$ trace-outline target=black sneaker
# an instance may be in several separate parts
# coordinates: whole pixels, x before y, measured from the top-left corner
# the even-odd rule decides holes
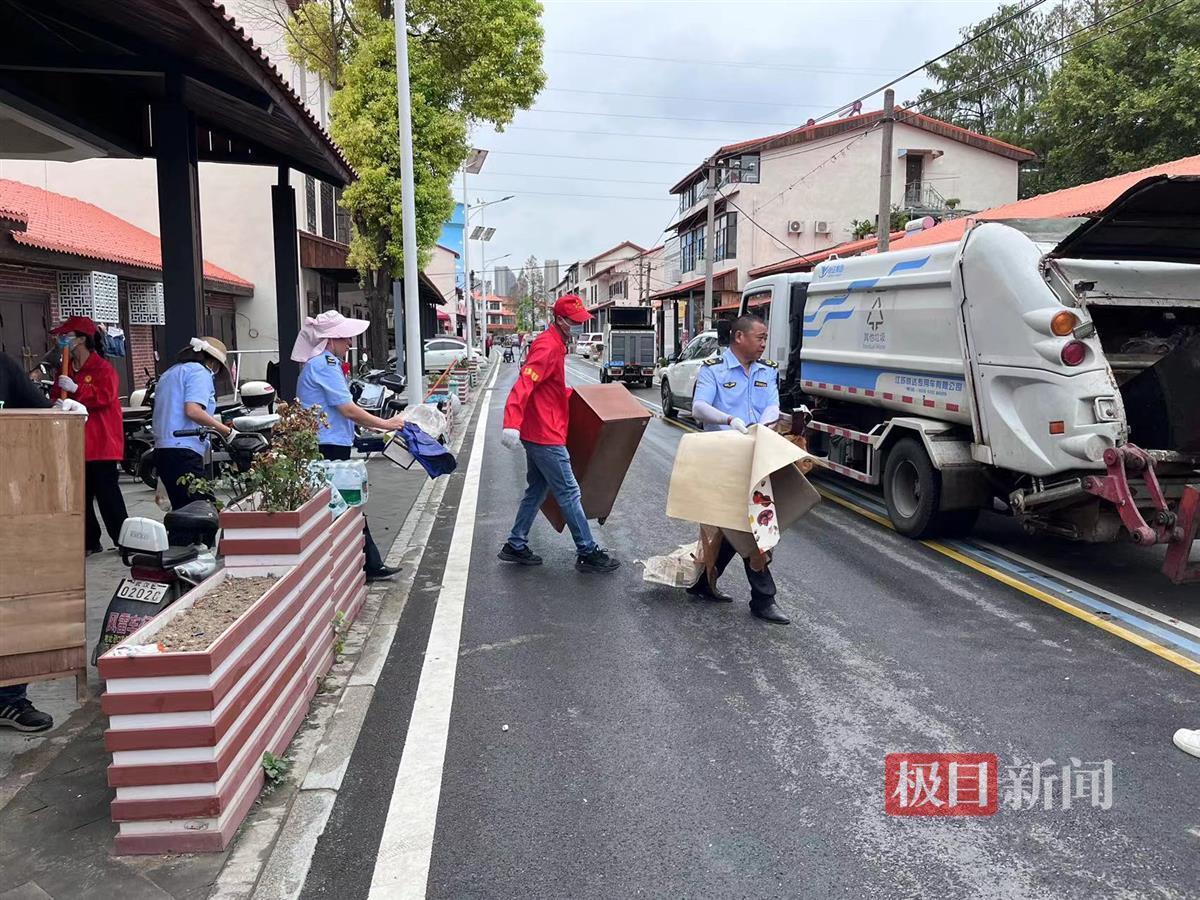
[[[607,573],[613,571],[620,567],[620,562],[613,558],[603,549],[596,547],[592,552],[578,555],[575,565],[576,569],[582,572],[590,572]]]
[[[399,567],[388,567],[386,565],[376,570],[368,570],[366,573],[366,582],[374,582],[388,580],[392,579],[401,571]]]
[[[507,542],[502,548],[498,554],[498,558],[503,561],[512,562],[528,566],[535,566],[542,565],[543,561],[541,557],[531,551],[528,546],[519,550],[514,548]]]
[[[53,725],[53,717],[36,709],[31,702],[26,699],[22,699],[0,707],[0,726],[10,727],[23,732],[38,732],[50,729]]]

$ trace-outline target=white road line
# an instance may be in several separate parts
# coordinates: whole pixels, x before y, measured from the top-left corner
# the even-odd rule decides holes
[[[473,538],[490,399],[480,413],[448,554],[417,692],[374,869],[369,897],[390,900],[425,898],[442,781]]]

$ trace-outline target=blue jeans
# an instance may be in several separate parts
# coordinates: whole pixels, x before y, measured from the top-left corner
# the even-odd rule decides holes
[[[530,528],[548,492],[552,493],[562,512],[579,554],[588,554],[598,547],[592,536],[581,502],[581,492],[574,475],[566,447],[561,445],[543,445],[522,441],[527,457],[527,487],[507,542],[515,549],[520,550],[527,546]]]

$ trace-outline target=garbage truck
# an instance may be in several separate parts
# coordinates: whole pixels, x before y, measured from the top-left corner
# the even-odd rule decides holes
[[[651,387],[656,361],[656,345],[651,308],[647,306],[613,306],[608,311],[608,320],[603,333],[603,349],[601,354],[600,377],[601,383],[622,382],[631,386]]]
[[[781,365],[781,404],[824,468],[862,484],[881,486],[890,521],[898,532],[915,538],[968,533],[982,508],[1010,512],[1028,532],[1096,543],[1126,539],[1142,545],[1167,544],[1164,571],[1175,582],[1200,579],[1200,568],[1188,562],[1200,517],[1200,176],[1156,176],[1139,182],[1091,219],[972,221],[959,241],[821,262],[812,271],[751,281],[743,291],[742,310],[761,309],[769,291],[768,349]]]

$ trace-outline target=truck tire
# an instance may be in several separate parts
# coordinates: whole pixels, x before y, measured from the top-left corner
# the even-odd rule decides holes
[[[606,370],[601,370],[599,380],[601,384],[605,384],[610,383],[610,378]]]
[[[917,539],[932,535],[936,524],[941,485],[940,473],[935,469],[919,439],[907,437],[897,442],[888,453],[883,475],[883,490],[889,517],[898,533]]]
[[[915,539],[966,534],[974,525],[979,513],[979,508],[939,511],[942,483],[941,474],[933,465],[922,443],[917,438],[907,437],[897,442],[888,453],[883,476],[883,491],[890,520],[898,533]]]
[[[669,419],[676,419],[678,414],[673,402],[672,393],[668,382],[664,376],[661,385],[661,404],[664,418]]]

